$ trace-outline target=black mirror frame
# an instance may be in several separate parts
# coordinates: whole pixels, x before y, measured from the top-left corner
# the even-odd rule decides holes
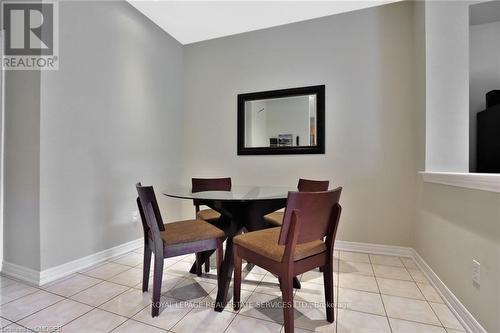
[[[325,85],[318,85],[312,86],[277,90],[240,94],[237,97],[237,107],[238,111],[237,120],[237,143],[238,155],[272,155],[295,154],[325,154]],[[245,147],[245,101],[304,95],[310,95],[315,93],[316,97],[317,108],[317,146],[290,147]]]

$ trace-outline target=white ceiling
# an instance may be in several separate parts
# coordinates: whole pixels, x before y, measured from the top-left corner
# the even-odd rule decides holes
[[[146,16],[171,35],[181,43],[186,44],[280,25],[366,8],[399,1],[401,0],[376,0],[318,1],[175,1],[159,0],[153,1],[129,0],[129,2]]]

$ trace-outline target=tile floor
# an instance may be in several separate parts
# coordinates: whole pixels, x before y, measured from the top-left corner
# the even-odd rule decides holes
[[[215,269],[201,277],[192,276],[188,271],[194,259],[193,254],[166,260],[162,290],[163,308],[159,317],[153,319],[150,315],[150,293],[141,293],[142,255],[139,249],[114,259],[38,288],[28,285],[0,275],[0,324],[3,332],[22,332],[27,331],[50,332],[167,332],[250,333],[284,332],[282,311],[278,306],[280,299],[280,291],[274,276],[257,267],[249,273],[244,270],[245,281],[242,285],[242,299],[246,303],[239,312],[234,312],[230,305],[221,313],[214,312],[211,305],[216,295]],[[336,321],[330,325],[325,318],[322,274],[315,270],[304,274],[300,277],[303,288],[295,292],[295,332],[302,333],[312,331],[346,333],[358,332],[395,333],[452,333],[465,331],[461,325],[423,274],[411,259],[395,257],[336,251],[335,272]]]

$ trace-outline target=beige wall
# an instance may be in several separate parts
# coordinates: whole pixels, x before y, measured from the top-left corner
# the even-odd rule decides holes
[[[418,188],[418,210],[415,235],[415,248],[446,285],[459,299],[483,326],[489,332],[500,332],[500,193],[495,193],[420,182]],[[475,287],[472,282],[472,259],[478,260],[481,264],[481,282],[480,287]]]
[[[294,185],[299,177],[332,180],[332,186],[345,186],[342,198],[344,211],[338,237],[343,240],[409,246],[414,215],[415,189],[414,67],[413,32],[413,7],[411,3],[404,2],[395,4],[192,44],[185,47],[185,88],[184,147],[185,153],[183,182],[194,176],[232,176],[235,184]],[[326,84],[326,153],[322,155],[272,156],[236,156],[236,98],[239,93],[305,86],[316,84]],[[192,205],[186,204],[186,214],[192,214]]]
[[[500,332],[500,194],[422,182],[420,176],[417,185],[417,195],[416,218],[414,229],[414,247],[444,283],[458,298],[488,332]],[[468,71],[469,62],[468,37],[468,7],[471,1],[425,1],[425,24],[426,108],[417,112],[419,119],[425,119],[425,126],[421,121],[417,121],[417,133],[425,132],[425,138],[418,136],[418,146],[425,146],[426,163],[424,168],[428,171],[460,171],[467,172],[468,152],[468,120],[469,116],[468,91],[469,82]],[[478,260],[481,264],[481,284],[479,288],[472,284],[472,259]],[[420,149],[419,160],[423,153]]]

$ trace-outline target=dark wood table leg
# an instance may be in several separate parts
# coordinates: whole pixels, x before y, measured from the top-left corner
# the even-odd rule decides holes
[[[228,238],[226,242],[226,249],[223,262],[221,266],[220,275],[218,278],[221,279],[220,288],[218,290],[215,305],[215,311],[219,312],[223,311],[227,303],[227,296],[234,268],[234,262],[233,243],[232,238]]]
[[[216,298],[215,306],[214,310],[218,312],[222,312],[228,302],[227,297],[234,269],[233,237],[240,233],[243,227],[238,220],[233,219],[230,223],[226,223],[226,227],[224,230],[227,236],[226,243],[226,247],[222,264],[220,269],[220,273],[218,276],[220,289],[219,287]],[[241,207],[242,211],[245,208]]]

